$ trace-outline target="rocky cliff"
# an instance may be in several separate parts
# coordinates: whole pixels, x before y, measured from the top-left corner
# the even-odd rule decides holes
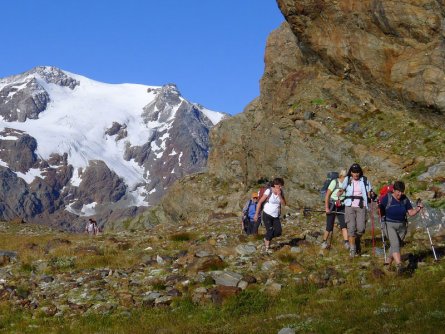
[[[211,132],[211,148],[207,172],[179,181],[162,203],[161,209],[174,219],[203,221],[236,216],[249,191],[258,188],[258,179],[284,176],[290,210],[305,206],[321,206],[318,190],[328,171],[348,167],[354,161],[359,162],[376,188],[383,182],[399,179],[407,181],[409,193],[413,196],[427,197],[440,204],[445,192],[444,171],[438,167],[444,159],[445,145],[444,63],[445,5],[444,1],[368,1],[278,0],[277,3],[286,21],[268,37],[265,54],[265,69],[260,84],[260,96],[249,104],[242,113],[217,125]],[[442,170],[425,180],[416,176],[428,170]]]

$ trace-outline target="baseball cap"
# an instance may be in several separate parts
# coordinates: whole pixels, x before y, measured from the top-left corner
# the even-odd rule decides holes
[[[258,193],[254,192],[253,194],[252,192],[252,198],[258,198]]]

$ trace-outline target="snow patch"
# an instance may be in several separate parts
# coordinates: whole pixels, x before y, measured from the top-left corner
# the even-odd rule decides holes
[[[225,115],[224,113],[213,111],[206,108],[201,107],[200,109],[203,114],[210,119],[210,120],[213,124],[214,125],[218,124],[224,117]]]
[[[36,177],[39,177],[43,179],[42,171],[40,169],[36,168],[31,168],[28,172],[24,173],[20,172],[15,172],[18,177],[19,177],[26,181],[25,182],[29,184],[33,182]]]

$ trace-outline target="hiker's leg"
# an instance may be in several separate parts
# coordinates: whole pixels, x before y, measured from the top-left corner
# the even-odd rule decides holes
[[[403,223],[397,223],[387,222],[386,225],[387,235],[390,242],[390,246],[389,253],[390,255],[396,263],[397,264],[401,263],[400,250],[400,238],[397,231]]]
[[[247,234],[250,235],[254,233],[254,231],[255,223],[253,219],[249,219],[248,229],[247,230]]]
[[[335,216],[334,214],[328,214],[326,218],[326,230],[324,233],[323,238],[323,242],[324,242],[328,243],[328,239],[331,234],[332,234],[334,226]]]
[[[394,262],[395,260],[396,264],[400,264],[401,262],[401,250],[402,244],[407,232],[407,225],[404,223],[397,223],[395,229],[396,232],[397,234],[399,248],[398,246],[398,252],[396,248],[395,251],[393,254]]]
[[[340,213],[344,213],[344,207],[341,207],[343,208],[338,210],[339,214],[337,214],[337,219],[339,223],[344,242],[348,242],[348,235],[347,226],[345,220],[345,215]]]
[[[345,210],[345,217],[348,233],[349,240],[351,247],[351,248],[355,249],[355,243],[356,223],[356,214],[354,208],[350,207],[346,207]]]
[[[258,234],[258,230],[261,222],[260,218],[257,222],[254,222],[253,233],[253,234],[257,235],[255,234]]]
[[[266,230],[266,234],[264,240],[266,248],[268,248],[270,244],[270,242],[273,237],[273,217],[263,212],[262,219],[263,222]]]
[[[282,227],[281,222],[279,217],[273,219],[273,237],[278,237],[282,235]]]
[[[361,253],[361,239],[364,233],[365,233],[366,225],[366,208],[356,208],[356,238],[355,243],[356,249],[358,253]]]

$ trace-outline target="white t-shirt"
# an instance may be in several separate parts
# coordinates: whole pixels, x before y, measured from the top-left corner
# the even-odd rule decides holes
[[[90,234],[96,233],[95,232],[95,225],[93,223],[89,222],[88,222],[86,226],[86,231]]]
[[[280,206],[281,200],[280,202],[280,197],[276,195],[272,192],[272,195],[270,196],[268,202],[267,199],[262,210],[267,214],[275,218],[279,216],[280,212]],[[266,189],[264,193],[264,195],[269,196],[271,189]]]

